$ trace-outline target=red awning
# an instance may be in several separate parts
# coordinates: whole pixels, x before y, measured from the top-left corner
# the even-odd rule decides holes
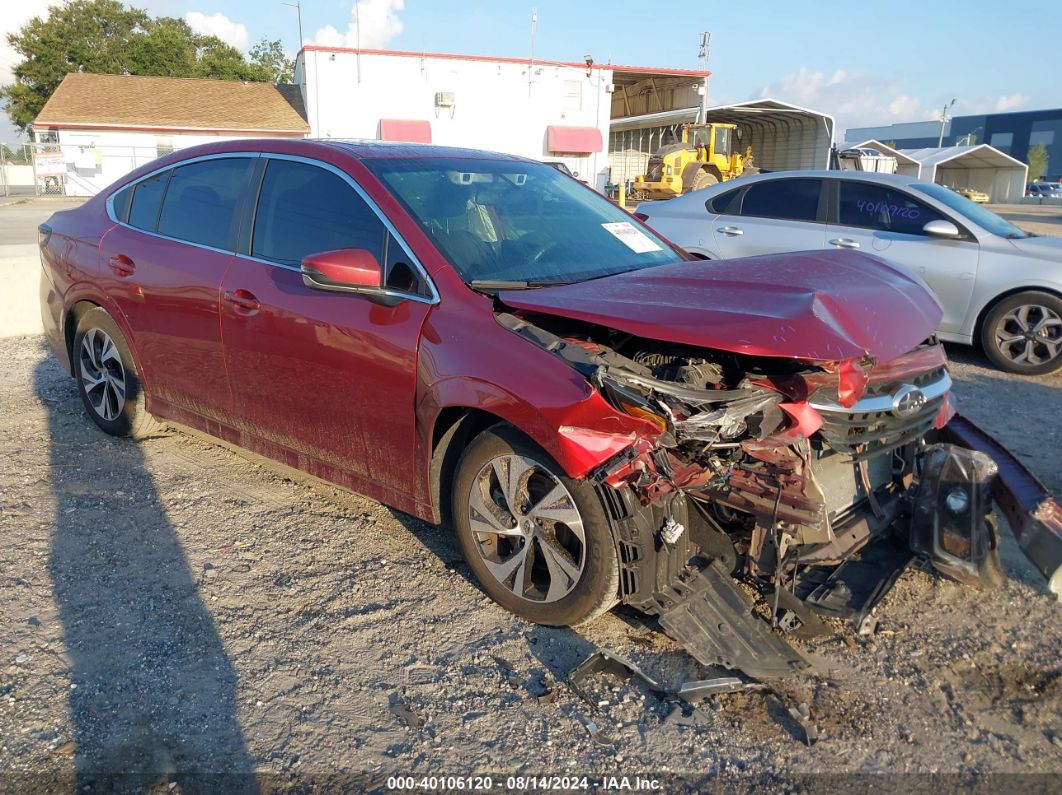
[[[430,122],[426,120],[394,119],[381,119],[379,125],[379,140],[421,143],[431,143],[432,139]]]
[[[603,152],[603,146],[601,131],[595,127],[550,126],[547,131],[547,149],[553,153],[580,153]]]

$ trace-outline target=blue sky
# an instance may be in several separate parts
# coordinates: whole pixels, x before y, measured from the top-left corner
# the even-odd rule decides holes
[[[711,30],[712,103],[743,100],[768,95],[833,114],[841,131],[848,127],[937,117],[944,102],[957,97],[954,114],[1062,106],[1062,82],[1051,56],[1062,37],[1062,3],[1019,0],[1006,4],[984,0],[894,1],[886,5],[822,0],[815,2],[768,0],[756,3],[667,3],[627,0],[596,2],[565,0],[462,0],[360,0],[362,45],[401,49],[516,56],[528,55],[531,5],[538,9],[536,55],[545,59],[578,60],[588,53],[598,62],[695,68],[699,30]],[[143,0],[134,3],[157,15],[179,16],[244,48],[262,37],[280,38],[293,54],[298,48],[296,11],[277,0]],[[354,44],[354,0],[304,0],[302,14],[305,41]],[[27,15],[44,12],[50,0],[22,0],[13,14],[6,9],[0,32],[16,28]],[[0,123],[0,141],[13,137],[5,118]],[[0,51],[0,81],[7,76]]]

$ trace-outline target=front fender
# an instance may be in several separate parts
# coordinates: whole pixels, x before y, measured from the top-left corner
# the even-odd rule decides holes
[[[495,384],[475,378],[453,377],[434,384],[417,414],[433,428],[442,410],[455,407],[478,409],[498,417],[518,428],[549,454],[570,478],[580,478],[630,445],[653,427],[644,422],[618,412],[595,390],[590,390],[583,400],[566,405],[538,406]]]
[[[659,432],[652,424],[614,409],[576,370],[558,356],[505,329],[490,312],[432,313],[425,324],[419,349],[416,405],[415,486],[418,501],[432,506],[430,474],[436,426],[443,410],[458,408],[482,411],[513,425],[545,450],[569,477],[580,478],[640,438],[654,438]]]

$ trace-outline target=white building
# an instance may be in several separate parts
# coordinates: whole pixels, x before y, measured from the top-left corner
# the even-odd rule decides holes
[[[239,138],[276,137],[303,138],[310,132],[302,107],[302,92],[298,86],[234,81],[80,73],[68,74],[33,122],[35,175],[39,187],[72,195],[92,195],[136,167],[175,150],[202,143]]]
[[[303,88],[307,117],[313,137],[400,140],[492,150],[548,161],[562,162],[600,191],[609,180],[609,159],[605,146],[613,119],[646,105],[667,110],[701,96],[708,73],[696,70],[619,66],[608,64],[545,61],[515,58],[337,48],[307,45],[296,60],[295,80]]]

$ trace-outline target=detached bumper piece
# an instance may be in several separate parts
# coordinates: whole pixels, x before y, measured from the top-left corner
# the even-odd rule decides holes
[[[988,434],[964,417],[956,416],[942,429],[946,438],[957,445],[989,455],[999,470],[992,486],[992,494],[1006,519],[1021,549],[1034,565],[1046,578],[1049,590],[1062,600],[1062,509],[1043,485],[1018,459]]]
[[[912,512],[910,543],[912,550],[926,556],[937,570],[967,585],[998,586],[1003,579],[999,558],[999,539],[995,524],[990,515],[992,506],[992,487],[999,469],[991,457],[982,452],[950,444],[939,444],[927,447],[922,464],[922,470]]]
[[[701,664],[736,669],[756,678],[772,678],[784,676],[809,667],[808,661],[774,631],[768,623],[753,613],[753,601],[730,576],[713,566],[689,572],[687,577],[676,582],[657,595],[659,622],[669,636],[680,643]]]

